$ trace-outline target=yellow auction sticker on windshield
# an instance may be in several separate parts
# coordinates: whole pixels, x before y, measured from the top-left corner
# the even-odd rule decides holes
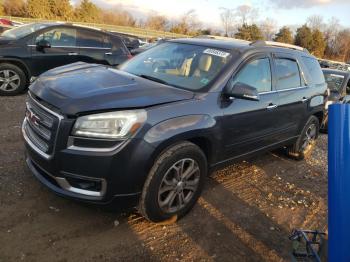
[[[230,53],[215,49],[213,49],[207,48],[209,49],[205,49],[203,52],[203,53],[217,56],[225,58],[230,55]]]

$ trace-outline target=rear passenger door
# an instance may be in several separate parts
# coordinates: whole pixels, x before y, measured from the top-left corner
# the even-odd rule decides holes
[[[241,99],[234,99],[228,106],[224,108],[224,116],[223,127],[225,146],[225,155],[226,159],[233,158],[264,148],[278,142],[276,138],[276,132],[278,132],[276,124],[279,116],[277,112],[278,104],[278,95],[272,88],[271,62],[271,57],[267,55],[258,55],[251,58],[242,65],[241,69],[233,77],[231,85],[240,82],[256,88],[259,91],[260,101],[252,101]]]
[[[94,30],[84,29],[79,28],[78,31],[78,37],[77,41],[79,48],[79,60],[84,62],[91,63],[104,64],[108,65],[109,64],[106,58],[106,53],[110,52],[110,48],[105,45],[105,34]]]
[[[274,73],[276,84],[276,88],[279,99],[279,106],[277,110],[279,115],[278,122],[280,132],[278,136],[280,141],[299,135],[300,131],[300,126],[304,121],[307,114],[307,108],[310,97],[308,97],[307,86],[299,64],[297,58],[289,54],[278,53],[273,55],[274,65]]]

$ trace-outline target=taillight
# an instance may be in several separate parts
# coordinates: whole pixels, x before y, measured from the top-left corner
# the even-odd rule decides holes
[[[127,55],[128,59],[130,59],[134,57],[130,54]]]

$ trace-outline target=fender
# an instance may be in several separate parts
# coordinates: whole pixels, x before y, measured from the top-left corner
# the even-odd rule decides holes
[[[169,140],[173,137],[177,137],[183,134],[185,139],[192,136],[188,134],[193,132],[196,136],[200,136],[201,131],[214,127],[216,123],[214,119],[207,115],[187,115],[166,120],[159,123],[151,128],[145,135],[144,140],[155,147],[156,147],[163,141]]]
[[[5,63],[8,62],[15,62],[19,64],[24,67],[25,71],[24,73],[27,75],[28,79],[30,79],[32,75],[31,71],[27,65],[20,59],[7,57],[0,57],[0,63],[5,62]]]
[[[211,143],[209,145],[216,148],[211,148],[213,154],[216,150],[218,144],[216,141],[221,135],[215,119],[208,115],[188,115],[169,119],[161,122],[152,127],[145,135],[143,139],[156,149],[152,158],[156,158],[164,149],[172,144],[176,143],[177,141],[188,140],[199,138],[203,138],[207,141]]]

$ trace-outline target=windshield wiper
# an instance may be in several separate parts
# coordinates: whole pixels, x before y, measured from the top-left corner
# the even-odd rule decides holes
[[[142,74],[137,76],[153,81],[163,84],[170,85],[169,83],[163,80],[152,76]]]

